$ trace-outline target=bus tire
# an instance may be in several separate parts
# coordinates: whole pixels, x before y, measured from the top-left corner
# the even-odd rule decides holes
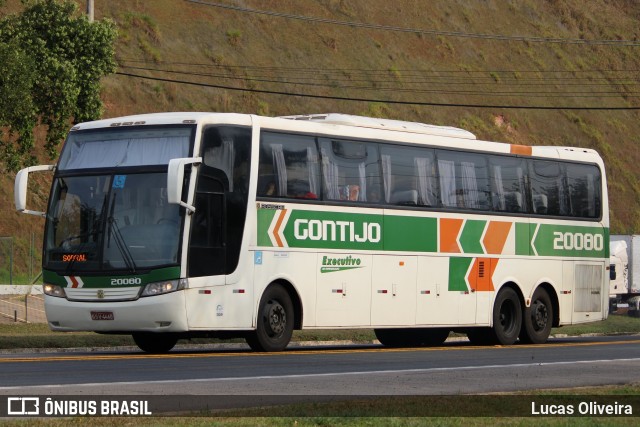
[[[532,300],[530,307],[525,308],[524,311],[522,326],[520,334],[520,341],[526,343],[540,344],[546,342],[550,334],[552,326],[554,313],[550,297],[545,289],[540,287],[533,293]]]
[[[522,324],[522,306],[519,298],[516,292],[512,288],[504,287],[498,294],[495,300],[493,310],[493,327],[492,329],[496,344],[505,345],[511,345],[515,343],[520,333]]]
[[[137,346],[143,351],[148,353],[157,354],[167,353],[174,347],[178,340],[176,335],[169,333],[133,333],[132,337]]]
[[[246,336],[246,340],[249,346],[255,351],[274,352],[284,350],[289,343],[293,332],[294,322],[294,311],[291,299],[287,291],[280,284],[275,284],[268,287],[261,299],[258,311],[256,330],[251,332]]]

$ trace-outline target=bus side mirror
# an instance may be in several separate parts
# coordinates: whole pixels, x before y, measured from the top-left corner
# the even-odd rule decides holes
[[[26,209],[28,186],[28,178],[30,172],[43,171],[52,171],[55,169],[55,165],[41,165],[37,166],[33,166],[22,169],[16,175],[14,187],[14,200],[16,209],[22,213],[43,216],[47,215],[43,212],[37,211],[33,211]]]
[[[616,272],[615,264],[611,264],[610,267],[610,280],[616,280],[617,275]]]
[[[167,193],[168,203],[182,206],[191,212],[195,212],[195,207],[182,201],[182,192],[184,176],[184,168],[186,164],[199,164],[203,161],[201,157],[195,158],[181,158],[171,159],[168,164],[167,185]]]

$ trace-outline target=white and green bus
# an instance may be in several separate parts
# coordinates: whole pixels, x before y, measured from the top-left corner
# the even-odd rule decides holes
[[[131,334],[142,351],[168,352],[179,339],[195,337],[244,337],[254,350],[279,351],[287,347],[294,329],[371,328],[384,346],[440,345],[451,331],[464,332],[475,344],[543,343],[553,327],[607,318],[609,225],[606,178],[601,157],[591,149],[544,146],[529,147],[477,140],[473,134],[456,128],[337,114],[279,117],[213,113],[162,113],[110,119],[73,126],[56,165],[25,168],[15,178],[16,209],[45,217],[43,276],[47,321],[54,331],[90,331]],[[54,171],[47,213],[26,209],[28,173],[41,170]]]

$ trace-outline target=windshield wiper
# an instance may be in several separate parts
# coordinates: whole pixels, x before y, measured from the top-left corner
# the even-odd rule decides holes
[[[113,215],[115,204],[116,193],[114,191],[109,212],[109,215],[107,219],[108,226],[107,239],[107,249],[110,245],[111,237],[113,231],[114,240],[119,251],[125,263],[132,273],[136,275],[136,266],[135,261],[122,235],[116,220]]]

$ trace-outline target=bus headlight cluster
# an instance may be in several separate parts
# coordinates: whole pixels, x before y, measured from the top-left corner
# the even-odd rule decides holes
[[[143,297],[159,295],[173,292],[187,288],[187,279],[178,279],[174,280],[150,283],[145,286],[140,296]]]
[[[48,284],[44,284],[43,287],[43,292],[47,295],[57,297],[66,298],[66,294],[63,287],[56,285]]]

